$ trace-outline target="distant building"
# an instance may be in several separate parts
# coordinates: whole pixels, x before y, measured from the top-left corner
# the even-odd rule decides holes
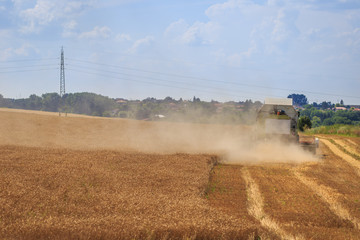
[[[335,107],[335,111],[342,110],[348,110],[344,107]]]
[[[127,103],[127,100],[123,99],[119,99],[115,101],[118,103]]]

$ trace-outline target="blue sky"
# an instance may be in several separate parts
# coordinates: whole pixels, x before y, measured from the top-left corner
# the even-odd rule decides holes
[[[336,103],[343,99],[346,104],[360,104],[360,0],[305,0],[301,1],[263,0],[230,0],[226,1],[204,0],[195,1],[91,0],[87,1],[73,0],[0,0],[0,92],[4,97],[23,98],[33,93],[40,95],[47,92],[59,92],[59,66],[61,45],[65,49],[66,92],[93,92],[112,97],[120,97],[130,99],[143,99],[147,97],[163,98],[167,97],[190,99],[195,96],[204,100],[237,101],[248,99],[263,101],[267,97],[285,97],[292,93],[304,93],[311,102],[331,101]]]

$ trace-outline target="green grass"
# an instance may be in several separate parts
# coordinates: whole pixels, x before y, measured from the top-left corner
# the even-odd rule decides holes
[[[356,137],[360,137],[360,126],[350,125],[345,125],[335,124],[337,125],[326,126],[322,126],[315,128],[306,130],[306,133],[309,134],[325,134],[338,135]]]

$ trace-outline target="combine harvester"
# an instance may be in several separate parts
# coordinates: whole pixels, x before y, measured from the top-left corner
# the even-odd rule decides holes
[[[300,144],[303,149],[311,152],[316,155],[316,149],[319,145],[319,139],[311,136],[299,136],[298,131],[298,124],[299,112],[295,110],[291,98],[279,99],[272,98],[268,98],[258,112],[257,119],[257,135],[259,139],[269,140],[274,139],[278,139],[285,142],[290,143]]]

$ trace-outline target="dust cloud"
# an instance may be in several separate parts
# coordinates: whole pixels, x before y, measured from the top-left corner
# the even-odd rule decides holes
[[[88,150],[100,150],[133,151],[162,154],[182,153],[217,154],[223,162],[235,164],[268,163],[298,163],[317,160],[312,154],[302,150],[299,146],[279,141],[256,141],[254,128],[252,126],[244,125],[200,124],[164,122],[150,122],[130,120],[103,118],[94,118],[71,115],[67,117],[60,117],[56,114],[39,114],[26,111],[20,112],[0,111],[0,144],[49,147]]]
[[[138,139],[135,137],[131,139],[135,141],[130,145],[141,144],[137,150],[159,153],[174,153],[179,152],[216,154],[220,156],[222,162],[229,164],[247,164],[270,163],[299,163],[313,161],[317,161],[317,158],[309,152],[304,150],[297,144],[282,141],[277,139],[265,140],[256,138],[256,132],[253,126],[222,125],[206,124],[170,124],[166,126],[160,124],[152,126],[138,134],[142,138]]]

